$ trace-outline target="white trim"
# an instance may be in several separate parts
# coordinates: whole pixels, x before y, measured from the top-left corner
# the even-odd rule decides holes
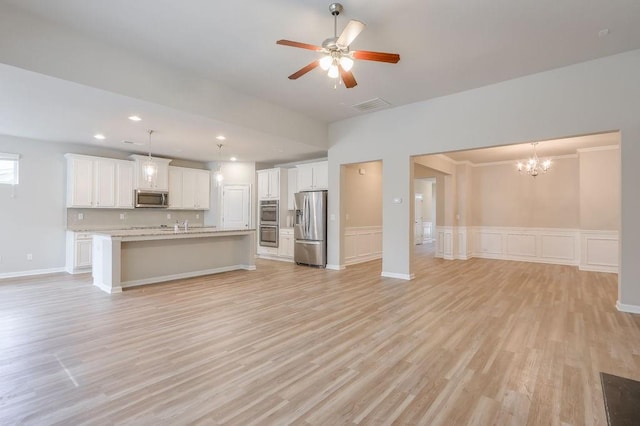
[[[605,146],[593,147],[587,148],[583,148],[577,149],[577,153],[588,152],[602,151],[611,150],[615,150],[619,149],[619,145],[609,145]]]
[[[365,226],[361,227],[349,227],[344,229],[344,241],[345,253],[344,261],[345,265],[352,265],[382,258],[382,226]]]
[[[451,260],[455,259],[466,260],[475,257],[480,258],[521,261],[578,266],[580,270],[610,273],[618,273],[619,269],[618,239],[618,231],[585,230],[566,228],[492,227],[466,227],[438,226],[435,233],[436,243],[435,257]]]
[[[93,284],[95,286],[101,290],[107,293],[111,294],[120,293],[122,292],[122,288],[121,286],[113,287],[94,281]]]
[[[579,269],[583,271],[590,271],[612,273],[619,273],[619,236],[617,231],[587,230],[580,231],[580,256]]]
[[[236,270],[247,270],[251,271],[256,269],[256,267],[252,265],[237,264],[239,265],[234,265],[197,271],[193,271],[156,277],[153,277],[136,280],[121,282],[121,287],[125,288],[143,285],[163,282],[200,276],[208,275],[225,272]],[[98,285],[98,287],[103,288]]]
[[[65,267],[59,267],[57,268],[53,268],[34,270],[20,271],[16,272],[4,273],[0,274],[0,279],[16,278],[21,277],[40,275],[51,274],[55,273],[66,272]]]
[[[389,272],[384,272],[384,271],[380,273],[382,277],[391,278],[393,278],[405,280],[411,280],[415,278],[415,274],[411,273],[412,274],[405,274]]]
[[[345,265],[339,265],[331,264],[327,264],[325,267],[325,269],[338,271],[346,269]]]
[[[628,313],[636,314],[640,314],[640,306],[636,305],[623,304],[618,301],[616,303],[616,307],[618,311]]]

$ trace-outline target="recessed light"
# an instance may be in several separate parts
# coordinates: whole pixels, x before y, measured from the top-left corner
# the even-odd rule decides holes
[[[137,122],[142,120],[139,116],[133,115],[128,117],[129,119],[129,120]]]
[[[105,140],[106,138],[106,136],[102,134],[99,133],[94,135],[94,138],[100,140]]]
[[[215,138],[218,140],[226,140],[226,137],[222,135],[220,135]]]
[[[603,29],[598,32],[598,36],[601,38],[608,36],[610,32],[609,29]]]
[[[232,157],[231,156],[230,161],[234,162],[238,160],[237,159],[236,157]]]

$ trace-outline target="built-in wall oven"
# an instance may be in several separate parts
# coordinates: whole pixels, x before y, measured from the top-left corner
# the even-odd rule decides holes
[[[261,246],[272,247],[278,247],[279,223],[279,202],[276,200],[262,200],[260,204],[259,218],[260,222],[259,229],[259,243]]]

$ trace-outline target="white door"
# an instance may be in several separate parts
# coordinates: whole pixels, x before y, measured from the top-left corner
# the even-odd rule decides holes
[[[244,229],[249,228],[251,203],[250,198],[250,185],[223,185],[222,208],[223,208],[222,225],[222,229]]]
[[[422,194],[415,194],[415,201],[414,224],[414,241],[416,245],[422,244],[423,242],[423,206],[423,198]]]

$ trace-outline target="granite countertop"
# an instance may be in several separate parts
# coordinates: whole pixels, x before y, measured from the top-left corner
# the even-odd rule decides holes
[[[169,237],[189,235],[216,234],[221,234],[233,232],[250,231],[254,231],[254,229],[243,228],[241,229],[219,229],[215,227],[192,227],[185,231],[182,227],[177,232],[172,228],[162,228],[152,228],[130,229],[108,230],[91,231],[96,234],[107,235],[113,237]]]

